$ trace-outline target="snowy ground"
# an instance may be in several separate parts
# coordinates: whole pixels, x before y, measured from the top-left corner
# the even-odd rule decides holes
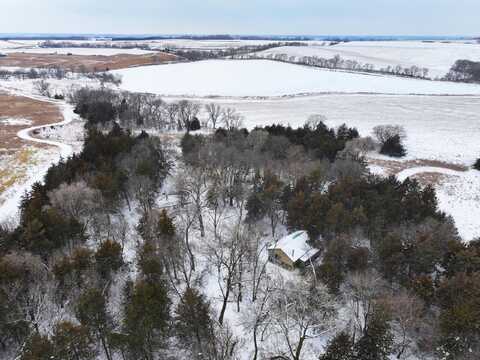
[[[72,43],[76,46],[88,45],[103,46],[99,50],[110,48],[114,45],[115,47],[148,46],[152,49],[161,50],[168,48],[173,49],[182,49],[207,51],[212,50],[223,50],[233,48],[248,46],[258,46],[280,42],[284,43],[288,41],[266,40],[203,40],[181,39],[166,39],[164,40],[154,40],[110,41],[72,40],[55,40],[50,42],[57,43]],[[32,40],[33,41],[20,40],[9,40],[11,41],[0,40],[0,51],[18,49],[22,51],[28,52],[32,49],[38,48],[39,43],[44,41]],[[325,42],[308,41],[304,43],[315,44],[320,44]],[[78,51],[79,47],[73,50]]]
[[[222,50],[232,48],[247,46],[259,46],[279,42],[274,40],[201,40],[179,39],[167,39],[165,40],[141,41],[137,42],[137,43],[150,45],[149,46],[154,49],[163,49],[168,48],[187,49],[202,50],[206,51],[211,50]],[[279,41],[284,42],[286,41]]]
[[[92,79],[82,76],[72,76],[68,78],[60,80],[53,78],[46,79],[46,82],[50,84],[49,92],[53,95],[58,94],[62,94],[64,95],[70,93],[72,89],[76,89],[87,86],[92,87],[99,87],[100,83],[98,80]],[[10,80],[4,80],[0,79],[0,90],[16,93],[27,94],[32,94],[38,96],[38,92],[35,88],[35,84],[38,80],[27,79],[23,80],[14,79]],[[2,67],[11,71],[12,71],[12,68]]]
[[[397,178],[402,181],[408,177],[414,177],[424,174],[430,174],[434,173],[446,175],[436,186],[437,195],[440,209],[453,217],[459,231],[460,236],[466,241],[472,240],[480,237],[480,171],[474,170],[463,172],[443,168],[427,167],[419,167],[405,170],[398,174]]]
[[[170,64],[117,70],[112,72],[123,77],[122,89],[137,92],[148,92],[162,95],[229,96],[279,96],[312,93],[371,93],[394,94],[429,94],[440,95],[444,94],[461,95],[473,94],[480,95],[480,85],[409,79],[390,76],[332,71],[304,66],[276,62],[265,60],[210,60],[198,62]]]
[[[410,67],[414,65],[430,69],[429,74],[432,78],[444,76],[457,59],[466,59],[476,61],[480,61],[480,44],[468,41],[442,42],[400,41],[370,41],[341,43],[333,46],[327,46],[313,45],[306,47],[281,47],[271,49],[258,53],[263,56],[271,54],[285,54],[299,58],[305,56],[314,56],[326,58],[330,58],[338,54],[344,59],[355,60],[359,62],[372,64],[377,68],[400,65],[403,67]]]
[[[244,116],[244,125],[251,130],[256,126],[263,126],[276,123],[295,127],[302,126],[310,115],[319,114],[326,116],[328,126],[335,127],[343,123],[357,127],[363,136],[371,135],[374,126],[385,124],[397,124],[405,127],[407,134],[406,144],[408,153],[406,159],[429,159],[469,166],[480,156],[480,144],[477,140],[480,136],[480,97],[468,96],[463,97],[449,96],[401,96],[379,95],[326,95],[264,99],[195,99],[203,103],[215,102],[224,107],[233,107]]]

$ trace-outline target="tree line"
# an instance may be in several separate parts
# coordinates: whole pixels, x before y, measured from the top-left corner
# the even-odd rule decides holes
[[[408,67],[404,67],[400,65],[394,66],[389,65],[385,67],[379,68],[372,64],[368,63],[363,63],[356,60],[344,59],[338,54],[330,58],[326,58],[315,56],[297,56],[285,54],[267,54],[256,53],[252,54],[242,55],[239,57],[246,59],[266,59],[283,62],[303,65],[328,69],[336,70],[338,69],[343,70],[372,73],[387,74],[398,76],[417,78],[426,79],[430,79],[428,75],[429,69],[420,67],[415,65]]]
[[[116,122],[122,127],[133,131],[144,129],[161,132],[172,131],[194,131],[203,128],[214,128],[221,126],[228,128],[237,128],[242,126],[243,117],[233,108],[224,108],[214,102],[203,105],[197,102],[186,100],[167,102],[157,95],[113,91],[107,88],[94,89],[90,88],[82,88],[69,95],[69,100],[75,104],[75,112],[87,120],[89,125],[109,128]]]
[[[231,58],[255,52],[263,51],[277,47],[290,46],[308,46],[302,42],[274,42],[261,45],[247,45],[235,47],[229,47],[225,49],[208,49],[204,50],[173,48],[175,47],[166,48],[165,51],[173,54],[190,61],[195,61],[211,59],[227,58]]]
[[[454,65],[450,68],[449,72],[445,75],[444,80],[451,81],[463,82],[472,83],[476,83],[480,82],[480,62],[477,62],[469,60],[457,60]]]

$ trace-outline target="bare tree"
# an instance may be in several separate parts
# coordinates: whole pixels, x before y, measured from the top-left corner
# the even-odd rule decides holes
[[[100,191],[90,188],[85,181],[81,180],[70,184],[63,183],[56,189],[48,193],[49,200],[51,205],[61,211],[64,216],[76,218],[89,219],[93,216],[93,212],[97,209],[101,195]]]
[[[189,256],[189,263],[191,271],[195,271],[196,266],[194,253],[193,250],[193,245],[191,244],[190,233],[194,225],[198,218],[197,210],[195,205],[190,203],[184,203],[180,202],[180,206],[176,214],[176,219],[180,229],[179,229],[183,234],[185,247]]]
[[[237,113],[237,111],[233,108],[226,108],[222,110],[221,117],[221,121],[224,127],[229,130],[239,129],[243,124],[243,116]]]
[[[270,302],[274,290],[273,283],[267,282],[258,295],[257,300],[248,307],[245,313],[245,321],[243,324],[244,328],[252,333],[254,348],[253,360],[257,360],[260,350],[259,345],[259,341],[262,333],[266,331],[271,322],[271,313]]]
[[[300,360],[302,351],[306,341],[314,337],[318,337],[332,329],[335,311],[333,298],[330,296],[326,287],[322,285],[312,286],[307,281],[301,281],[289,282],[280,281],[279,285],[272,299],[271,307],[273,312],[274,324],[278,328],[284,343],[287,347],[287,354],[294,360]]]
[[[231,229],[225,235],[221,234],[207,242],[205,248],[206,256],[215,267],[217,274],[217,279],[223,300],[218,322],[223,325],[225,312],[238,274],[238,267],[245,254],[246,231],[240,224]]]
[[[179,130],[186,129],[188,133],[190,129],[190,125],[193,120],[198,114],[200,110],[200,104],[196,103],[186,100],[181,100],[178,104],[178,112],[177,116],[178,128]]]
[[[176,179],[176,189],[181,198],[181,203],[189,203],[193,205],[195,209],[202,238],[205,237],[205,229],[203,217],[203,212],[208,205],[207,198],[208,187],[207,186],[207,175],[204,167],[191,167],[178,172]]]
[[[263,237],[260,231],[251,228],[249,231],[247,247],[246,260],[248,261],[249,269],[248,267],[250,277],[252,296],[251,301],[254,302],[257,300],[258,294],[262,291],[264,283],[268,280],[268,277],[266,269],[268,261],[268,257],[265,256],[266,250],[268,246],[268,242]]]
[[[247,140],[248,144],[252,147],[252,150],[257,153],[260,153],[266,142],[269,136],[268,132],[264,130],[254,130],[249,133]]]
[[[382,302],[390,309],[395,320],[395,324],[399,331],[400,336],[396,346],[397,357],[398,359],[402,358],[409,347],[414,341],[412,337],[419,324],[423,322],[422,318],[424,317],[425,309],[424,303],[415,295],[406,291],[401,291],[400,293],[388,296],[380,300]]]
[[[212,356],[211,358],[217,360],[233,360],[238,359],[238,351],[241,347],[242,344],[239,339],[235,336],[227,323],[219,324],[214,322],[214,335],[213,344],[209,344],[213,347]]]
[[[222,196],[219,183],[215,181],[208,187],[207,198],[207,205],[209,210],[207,214],[210,219],[213,229],[214,237],[218,237],[218,230],[221,224],[225,217],[226,211],[225,205],[222,200]]]
[[[365,332],[369,321],[369,317],[372,313],[375,302],[379,295],[383,282],[380,275],[373,271],[369,271],[367,272],[359,272],[349,275],[346,282],[347,286],[346,292],[347,302],[352,316],[351,323],[353,333],[353,337],[355,340],[356,335],[362,336]]]
[[[168,120],[170,129],[175,129],[173,128],[178,127],[177,123],[178,124],[177,120],[179,108],[177,103],[170,103],[165,106],[165,111],[167,115]]]
[[[37,92],[42,96],[51,97],[51,93],[50,90],[51,88],[50,83],[42,79],[34,82],[34,87]]]
[[[205,105],[205,109],[208,115],[208,119],[212,125],[212,128],[215,129],[217,124],[217,122],[220,117],[222,113],[222,110],[220,106],[214,103],[210,103]]]
[[[327,120],[326,116],[319,114],[310,115],[307,121],[306,124],[310,129],[316,129],[321,123],[325,123],[326,119]]]
[[[406,138],[406,132],[403,126],[397,125],[378,125],[373,128],[373,133],[376,138],[382,145],[384,144],[389,140],[397,136],[402,140]]]

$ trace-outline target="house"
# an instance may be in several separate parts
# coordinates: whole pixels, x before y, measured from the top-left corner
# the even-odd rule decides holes
[[[307,231],[297,231],[282,238],[277,242],[268,248],[269,261],[279,264],[291,270],[297,267],[304,267],[309,265],[319,257],[321,250],[316,249],[309,245],[309,237]]]

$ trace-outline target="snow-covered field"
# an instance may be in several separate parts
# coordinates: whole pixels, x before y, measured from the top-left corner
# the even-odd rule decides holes
[[[371,93],[394,94],[428,94],[441,95],[445,94],[460,95],[473,94],[480,95],[480,85],[443,82],[401,78],[389,76],[332,71],[265,60],[209,60],[199,62],[170,64],[126,69],[113,71],[123,77],[122,89],[136,92],[148,92],[162,95],[227,96],[278,96],[311,93]]]
[[[71,76],[61,80],[50,78],[46,80],[50,85],[50,90],[51,94],[66,94],[72,91],[72,90],[87,86],[90,87],[99,87],[100,83],[98,80],[92,79],[82,76]],[[38,80],[27,79],[23,80],[14,79],[14,80],[0,80],[0,90],[13,93],[25,95],[33,95],[38,96],[35,84]],[[3,67],[11,72],[14,68]]]
[[[305,56],[314,56],[326,58],[330,58],[338,54],[345,59],[358,61],[362,63],[374,64],[376,68],[401,65],[403,67],[410,67],[414,65],[430,69],[429,75],[434,78],[444,76],[457,59],[466,59],[476,61],[480,61],[480,43],[464,41],[442,42],[398,41],[370,41],[354,42],[341,43],[333,46],[322,46],[313,44],[305,47],[280,47],[267,50],[259,53],[263,56],[270,54],[285,54],[299,58]]]
[[[249,129],[274,123],[288,125],[295,127],[302,126],[310,115],[319,114],[326,116],[328,126],[335,127],[343,123],[357,127],[363,136],[371,135],[374,125],[395,124],[404,126],[407,132],[406,146],[408,153],[406,159],[422,159],[437,160],[469,166],[480,156],[480,144],[477,140],[480,136],[480,97],[472,96],[430,96],[331,94],[313,96],[264,99],[194,99],[203,103],[214,101],[224,107],[233,107],[244,116],[244,125]]]
[[[146,44],[155,49],[173,48],[182,49],[210,50],[219,50],[239,47],[248,46],[257,46],[280,42],[273,40],[202,40],[180,39],[168,39],[164,40],[142,41],[136,43]],[[287,41],[281,41],[282,43]]]

